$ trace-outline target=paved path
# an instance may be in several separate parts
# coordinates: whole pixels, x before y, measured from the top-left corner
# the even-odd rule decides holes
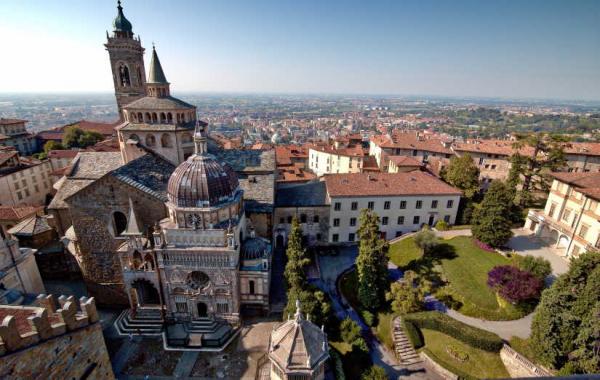
[[[517,253],[523,255],[529,255],[538,257],[542,257],[550,261],[554,275],[556,276],[567,272],[569,268],[569,259],[564,256],[564,252],[550,246],[538,237],[533,236],[529,230],[523,229],[513,229],[514,236],[507,245]]]
[[[180,358],[178,363],[172,375],[176,378],[188,378],[191,373],[195,363],[199,355],[199,351],[185,351]]]
[[[112,365],[115,376],[119,377],[125,368],[124,368],[129,358],[137,353],[140,347],[135,338],[131,341],[128,339],[125,340],[118,351],[112,359]]]

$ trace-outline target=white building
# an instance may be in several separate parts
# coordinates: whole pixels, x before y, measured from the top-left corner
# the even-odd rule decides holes
[[[50,160],[39,161],[35,160],[26,160],[17,157],[18,162],[16,165],[8,167],[0,167],[0,205],[14,206],[20,204],[39,205],[43,205],[53,192],[53,182],[51,174],[53,170]]]
[[[358,173],[362,172],[364,153],[361,146],[357,146],[337,149],[327,146],[314,146],[309,149],[309,169],[319,176],[326,174]]]
[[[423,224],[434,225],[438,220],[443,220],[450,224],[455,224],[461,194],[460,190],[449,185],[428,173],[416,171],[405,173],[366,173],[331,175],[325,176],[328,203],[330,204],[329,229],[329,242],[335,243],[350,242],[356,241],[360,211],[367,208],[372,210],[380,217],[380,228],[383,238],[390,239],[405,233],[419,230]]]

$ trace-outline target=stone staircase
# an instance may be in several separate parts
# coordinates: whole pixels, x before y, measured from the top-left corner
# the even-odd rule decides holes
[[[232,326],[225,322],[215,320],[210,318],[206,317],[195,319],[187,323],[185,328],[188,334],[197,334],[201,336],[202,346],[213,347],[218,347],[225,343],[235,331]]]
[[[139,308],[134,316],[132,309],[124,310],[114,322],[115,328],[120,335],[161,335],[163,330],[163,321],[161,316],[160,309],[154,308],[147,308],[149,309]]]
[[[403,330],[401,321],[400,317],[396,317],[393,322],[393,338],[396,355],[400,361],[404,365],[413,365],[421,363],[422,359],[414,349],[405,334]]]

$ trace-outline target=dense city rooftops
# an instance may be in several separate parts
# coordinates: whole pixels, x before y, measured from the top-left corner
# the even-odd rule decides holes
[[[5,125],[22,124],[27,122],[27,120],[18,119],[12,118],[0,118],[0,125]]]
[[[43,210],[43,206],[21,205],[16,206],[0,206],[0,220],[20,220],[27,217],[35,214]]]
[[[418,150],[450,155],[452,152],[447,141],[427,135],[416,133],[410,133],[398,132],[400,133],[395,133],[390,136],[383,135],[379,135],[371,137],[371,141],[375,144],[383,148],[413,150]]]
[[[359,173],[327,175],[324,176],[327,187],[327,192],[330,197],[382,196],[443,195],[462,195],[460,190],[447,184],[439,179],[430,174],[423,172],[409,172],[407,173]]]

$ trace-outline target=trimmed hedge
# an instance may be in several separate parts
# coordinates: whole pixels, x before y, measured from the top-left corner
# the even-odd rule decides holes
[[[486,351],[495,352],[499,352],[503,345],[502,339],[497,335],[493,333],[467,325],[446,315],[436,311],[431,311],[408,314],[402,318],[420,328],[424,328],[438,331],[447,334],[472,346]]]
[[[402,319],[403,328],[405,333],[407,337],[414,349],[418,349],[424,346],[424,342],[423,337],[420,330],[416,327],[414,323]]]
[[[334,367],[335,375],[336,380],[345,380],[345,374],[343,368],[343,364],[341,356],[335,349],[331,349],[330,352],[331,359],[332,359],[334,363]]]

